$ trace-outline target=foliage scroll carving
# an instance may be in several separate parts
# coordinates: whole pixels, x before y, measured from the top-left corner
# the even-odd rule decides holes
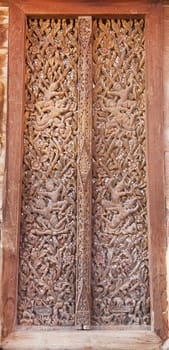
[[[76,329],[90,329],[91,317],[90,313],[91,311],[91,201],[92,197],[91,193],[92,167],[92,17],[79,17],[79,82],[78,80],[79,88],[78,135],[78,170],[77,193],[78,218],[77,233],[77,256],[76,303]]]
[[[18,317],[19,324],[66,326],[74,325],[75,305],[75,277],[76,271],[75,266],[76,238],[76,181],[77,135],[77,106],[78,102],[77,87],[77,20],[55,19],[28,19],[26,47],[26,94],[25,117],[24,153],[23,170],[23,190],[20,259]]]
[[[26,58],[26,89],[23,180],[19,282],[18,323],[23,325],[74,326],[78,329],[88,329],[94,327],[120,325],[150,325],[149,269],[148,260],[146,158],[145,105],[145,26],[144,19],[93,19],[89,15],[75,19],[27,19]]]
[[[150,306],[148,257],[146,173],[145,94],[145,44],[144,19],[95,19],[93,26],[94,37],[93,52],[93,80],[94,85],[93,100],[93,201],[93,240],[92,293],[93,306],[92,315],[92,324],[97,325],[150,324]]]

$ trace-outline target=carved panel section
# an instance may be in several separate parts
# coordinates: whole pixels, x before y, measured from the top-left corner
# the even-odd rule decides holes
[[[150,324],[150,307],[148,253],[147,218],[146,183],[145,130],[145,44],[144,19],[125,20],[119,19],[103,20],[95,19],[94,24],[93,65],[94,74],[93,106],[94,110],[93,131],[94,137],[93,142],[93,256],[92,279],[92,296],[93,300],[92,321],[93,325],[115,325]]]
[[[91,201],[92,197],[91,190],[91,171],[92,149],[92,17],[79,17],[78,25],[79,51],[78,78],[79,93],[78,134],[78,171],[77,186],[78,221],[77,230],[77,248],[76,297],[76,329],[90,329],[91,287]]]
[[[75,305],[75,286],[76,272],[75,268],[76,236],[76,180],[77,136],[77,106],[78,102],[77,89],[77,20],[71,19],[28,19],[27,28],[26,51],[26,97],[23,172],[23,189],[21,235],[20,252],[19,285],[18,320],[19,324],[30,325],[45,325],[68,326],[74,325]]]

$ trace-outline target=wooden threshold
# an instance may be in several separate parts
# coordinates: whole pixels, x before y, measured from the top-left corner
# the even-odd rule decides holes
[[[54,331],[46,330],[43,331],[39,330],[18,329],[6,339],[2,345],[4,350],[74,350],[160,350],[162,344],[160,338],[156,334],[151,331],[139,330],[93,330],[89,331],[67,330],[58,330]]]

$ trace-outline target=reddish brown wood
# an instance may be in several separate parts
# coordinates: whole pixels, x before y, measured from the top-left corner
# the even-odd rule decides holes
[[[77,252],[76,281],[76,329],[90,329],[91,315],[91,252],[91,237],[92,187],[92,81],[92,16],[78,17],[79,43],[79,62],[78,66],[79,88],[78,122],[78,157],[77,180]]]
[[[77,218],[76,220],[77,167],[76,163],[77,151],[76,143],[78,118],[76,108],[78,103],[77,82],[77,56],[78,46],[77,33],[78,21],[73,19],[69,21],[62,19],[55,20],[52,18],[38,21],[30,18],[27,21],[26,37],[25,84],[24,145],[21,218],[19,272],[18,305],[17,321],[19,325],[67,327],[74,326],[75,304],[75,282],[76,268],[75,259]],[[49,265],[50,267],[50,280],[49,277]],[[62,52],[58,48],[62,46]],[[68,151],[70,144],[72,148]],[[36,263],[38,257],[38,268]]]
[[[1,189],[0,192],[0,222],[2,222],[2,211],[3,201],[2,199],[3,195],[3,191],[2,186],[4,179],[5,155],[6,128],[7,108],[7,70],[8,56],[7,58],[8,52],[8,9],[0,6],[0,151],[0,185]],[[2,270],[3,268],[2,263],[2,243],[0,246],[0,343],[1,339],[2,333],[1,335],[2,325]],[[0,242],[2,239],[2,231],[0,234]]]
[[[161,338],[165,339],[167,336],[167,313],[166,290],[166,238],[165,215],[164,184],[164,157],[163,134],[163,99],[162,76],[162,8],[160,4],[152,6],[150,15],[146,19],[146,65],[147,95],[147,144],[148,166],[148,188],[149,210],[149,248],[150,270],[151,307],[152,313],[152,327]]]
[[[164,129],[165,135],[164,139],[165,143],[165,188],[166,208],[166,212],[167,234],[167,276],[169,276],[168,252],[169,236],[169,5],[169,1],[168,4],[164,6],[163,28],[164,38],[163,59],[163,73],[164,95]],[[168,288],[167,289],[167,295],[168,293]],[[168,286],[168,282],[167,285]]]
[[[5,6],[4,7],[10,5],[9,4],[9,0],[1,0],[0,2],[0,6],[3,6],[1,7]]]
[[[35,14],[42,15],[74,15],[72,16],[79,15],[107,15],[114,14],[112,15],[121,14],[144,14],[149,12],[152,0],[144,0],[140,2],[139,0],[125,1],[127,0],[117,1],[107,0],[103,2],[102,0],[95,0],[89,1],[83,0],[77,1],[79,0],[66,0],[68,1],[56,0],[58,1],[53,0],[43,1],[39,0],[33,1],[35,0],[8,0],[13,2],[24,11],[28,15],[32,14],[37,15]]]
[[[18,265],[18,250],[19,232],[20,220],[21,180],[22,148],[23,120],[22,118],[24,103],[24,50],[25,22],[25,17],[23,12],[12,4],[11,3],[10,12],[9,49],[9,95],[7,132],[7,152],[6,167],[7,171],[6,182],[6,193],[3,214],[3,226],[2,230],[3,238],[3,267],[2,286],[3,290],[2,294],[3,306],[3,336],[5,336],[13,330],[15,324],[17,304],[17,287]]]
[[[164,9],[164,20],[163,24],[164,28],[163,33],[164,31],[164,39],[163,60],[163,67],[164,87],[164,121],[165,141],[165,150],[167,153],[167,158],[168,160],[169,150],[169,6],[165,6]],[[169,179],[169,162],[168,161],[165,165],[165,172],[167,177],[165,186],[166,185],[167,187],[165,188],[167,200],[168,200],[169,196],[169,180],[168,181],[167,179]]]
[[[16,316],[17,292],[18,258],[18,242],[19,238],[21,170],[22,157],[23,111],[24,73],[24,18],[25,14],[35,14],[39,15],[46,14],[62,15],[91,14],[95,15],[146,14],[147,58],[147,130],[148,170],[149,186],[148,190],[149,198],[149,204],[150,234],[149,241],[150,257],[151,291],[153,316],[152,319],[154,323],[152,327],[164,340],[167,335],[167,315],[166,292],[166,270],[165,265],[166,243],[165,229],[164,225],[165,219],[164,192],[164,160],[163,153],[162,88],[161,53],[162,53],[161,41],[161,16],[160,18],[161,5],[157,4],[151,5],[151,1],[132,1],[114,2],[110,1],[100,2],[92,1],[89,6],[89,1],[61,1],[49,0],[48,2],[39,0],[35,1],[31,0],[18,1],[10,0],[10,24],[9,47],[9,109],[8,132],[7,160],[6,165],[7,172],[6,191],[4,210],[3,243],[3,259],[4,263],[3,274],[3,332],[5,336],[11,332],[14,328]]]
[[[94,19],[93,24],[93,66],[93,80],[94,84],[93,95],[93,208],[93,233],[92,238],[93,242],[92,257],[92,325],[117,325],[121,323],[127,325],[150,325],[150,301],[148,249],[146,184],[147,180],[145,134],[146,105],[145,90],[145,23],[144,18],[138,19],[117,19]],[[111,72],[111,80],[107,72]],[[116,34],[116,41],[112,40]]]

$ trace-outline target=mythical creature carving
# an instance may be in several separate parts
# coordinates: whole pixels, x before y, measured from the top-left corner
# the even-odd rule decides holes
[[[92,297],[93,302],[92,313],[92,325],[103,325],[150,324],[150,305],[148,267],[147,206],[146,197],[146,155],[145,142],[146,138],[145,127],[145,48],[144,19],[138,19],[110,19],[95,19],[93,25],[93,81],[94,85],[93,96],[93,234]]]
[[[76,189],[77,127],[77,103],[78,99],[77,90],[77,20],[55,19],[28,19],[27,26],[26,55],[26,94],[25,117],[23,174],[23,189],[21,235],[20,252],[19,292],[18,311],[18,324],[48,325],[59,326],[73,326],[75,321],[75,289],[76,271],[75,264],[76,242]]]
[[[150,304],[149,287],[146,184],[145,81],[145,72],[144,19],[94,19],[88,16],[77,19],[28,19],[27,24],[26,57],[26,94],[23,173],[23,187],[20,258],[18,314],[18,324],[32,325],[73,326],[82,329],[89,329],[92,317],[92,326],[104,326],[134,324],[150,325]],[[91,238],[91,225],[94,232]],[[92,306],[91,303],[91,284],[92,286]]]

